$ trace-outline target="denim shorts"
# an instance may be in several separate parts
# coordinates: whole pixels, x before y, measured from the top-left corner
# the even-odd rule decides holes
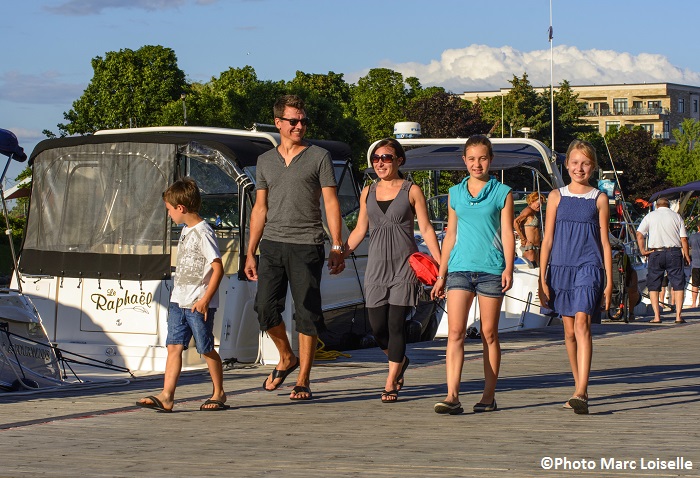
[[[446,290],[464,290],[482,296],[496,298],[500,298],[504,296],[502,281],[502,276],[494,274],[479,272],[457,271],[448,273],[446,281]]]
[[[178,303],[169,303],[168,328],[166,345],[183,345],[186,350],[188,348],[190,340],[194,337],[197,352],[200,354],[205,354],[214,350],[214,338],[213,331],[215,308],[208,309],[206,322],[203,315],[199,311],[192,312],[190,308],[181,308]]]
[[[685,284],[684,261],[681,248],[673,248],[671,249],[654,251],[648,256],[647,287],[649,291],[660,291],[665,285],[663,284],[664,270],[668,278],[668,284],[675,290],[684,290]]]

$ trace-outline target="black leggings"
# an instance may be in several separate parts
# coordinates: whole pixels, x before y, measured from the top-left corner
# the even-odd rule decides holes
[[[405,318],[411,307],[386,304],[375,308],[367,308],[368,318],[376,341],[382,350],[388,350],[388,359],[393,362],[402,362],[404,358],[406,349],[405,324]]]

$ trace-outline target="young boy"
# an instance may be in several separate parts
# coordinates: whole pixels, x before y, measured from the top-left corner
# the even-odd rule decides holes
[[[223,371],[221,358],[214,348],[213,324],[215,311],[218,306],[218,288],[223,275],[223,267],[215,235],[212,229],[198,214],[201,204],[201,199],[198,187],[193,180],[187,178],[175,182],[162,194],[168,214],[175,224],[185,224],[178,242],[177,265],[168,316],[167,357],[163,390],[160,394],[143,398],[135,403],[139,406],[163,412],[172,412],[175,390],[182,366],[182,353],[188,346],[190,339],[194,336],[197,351],[204,356],[213,382],[213,395],[199,408],[205,412],[229,409],[223,387]]]

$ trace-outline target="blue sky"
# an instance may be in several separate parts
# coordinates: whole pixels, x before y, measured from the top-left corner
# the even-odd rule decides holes
[[[92,78],[91,58],[124,48],[137,49],[144,45],[161,45],[173,49],[189,81],[205,82],[231,67],[253,66],[262,80],[290,80],[298,69],[307,73],[341,72],[351,84],[373,67],[388,67],[419,78],[424,86],[440,85],[454,92],[495,89],[508,86],[508,79],[527,72],[534,87],[549,84],[549,44],[547,34],[550,18],[549,0],[491,1],[447,0],[342,0],[71,0],[12,0],[3,4],[4,46],[0,64],[0,128],[13,130],[28,154],[42,137],[43,128],[57,132],[57,125]],[[700,1],[682,0],[664,3],[648,0],[552,0],[554,35],[554,80],[568,79],[572,84],[656,82],[670,82],[700,86],[700,58],[697,47],[697,25],[700,18]],[[13,166],[8,175],[13,179],[21,168]]]

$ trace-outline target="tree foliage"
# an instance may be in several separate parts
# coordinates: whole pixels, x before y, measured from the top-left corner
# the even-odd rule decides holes
[[[408,90],[402,74],[386,68],[370,69],[366,76],[360,78],[356,86],[352,90],[352,102],[359,124],[370,142],[392,135],[394,123],[404,120],[404,110],[410,97],[415,94],[415,88],[420,84],[415,80],[411,79],[412,89]]]
[[[420,94],[410,101],[405,111],[405,117],[412,121],[420,123],[422,136],[428,138],[435,138],[466,137],[479,133],[483,134],[487,133],[490,126],[482,120],[480,104],[471,104],[452,94],[448,93],[443,89],[434,90],[430,95]]]
[[[626,128],[609,132],[606,137],[613,164],[616,170],[624,172],[619,176],[620,182],[620,187],[628,200],[634,200],[640,198],[648,200],[652,194],[669,186],[666,180],[666,173],[657,168],[657,160],[661,143],[657,140],[652,139],[651,134],[642,128],[638,127],[631,130]]]
[[[526,73],[510,80],[511,87],[507,94],[471,104],[439,87],[422,88],[419,80],[385,68],[372,69],[355,84],[348,84],[341,73],[317,74],[298,71],[291,81],[260,80],[252,66],[232,67],[204,83],[195,82],[188,84],[172,50],[161,46],[145,46],[135,51],[125,49],[92,59],[94,76],[84,92],[64,115],[67,123],[58,125],[60,134],[87,134],[99,129],[159,125],[181,125],[186,121],[190,125],[249,128],[255,123],[273,123],[272,105],[279,96],[286,93],[298,94],[305,100],[310,118],[309,137],[340,140],[350,144],[358,167],[364,169],[366,148],[372,141],[392,135],[395,122],[408,120],[420,122],[424,137],[466,137],[475,133],[490,133],[494,136],[522,136],[520,128],[531,127],[529,136],[551,145],[551,113],[549,93],[537,94]],[[700,176],[700,152],[693,147],[700,138],[698,122],[687,120],[681,129],[673,132],[677,145],[663,147],[644,132],[624,130],[609,134],[608,140],[617,167],[626,171],[621,178],[624,191],[632,197],[645,197],[666,185],[666,176],[674,184],[682,184]],[[602,136],[580,119],[586,112],[585,105],[572,90],[568,81],[563,81],[554,94],[555,149],[563,153],[573,138],[587,139],[596,145],[601,164],[609,169],[610,163]],[[533,181],[527,174],[521,178],[509,172],[509,180],[521,181],[523,186]]]
[[[677,144],[662,147],[659,155],[658,168],[666,173],[670,182],[675,186],[679,186],[691,181],[699,180],[700,176],[700,148],[697,147],[700,141],[700,123],[696,120],[688,118],[683,121],[680,129],[673,129],[672,134]]]
[[[177,99],[186,88],[185,74],[177,65],[177,59],[174,50],[160,46],[145,46],[135,51],[126,49],[115,52],[108,52],[104,58],[98,56],[92,59],[93,78],[81,97],[73,103],[73,108],[63,116],[69,123],[59,125],[59,129],[65,134],[84,134],[91,133],[99,129],[158,125],[162,108],[170,102]]]
[[[579,100],[579,95],[574,93],[568,81],[564,80],[553,94],[554,104],[554,138],[555,144],[553,150],[561,152],[565,152],[573,139],[582,139],[584,135],[596,132],[596,128],[580,119],[586,115],[587,109],[585,102]],[[546,130],[540,135],[540,139],[551,148],[551,106],[549,92],[545,92],[542,96],[545,103],[550,105],[546,110],[546,120],[543,125]]]
[[[512,87],[506,95],[480,100],[485,120],[492,126],[490,131],[494,136],[521,137],[520,129],[527,127],[531,129],[529,136],[535,138],[541,139],[547,136],[546,125],[546,110],[547,106],[542,97],[535,90],[528,80],[527,73],[524,73],[522,79],[515,76],[509,81]]]

